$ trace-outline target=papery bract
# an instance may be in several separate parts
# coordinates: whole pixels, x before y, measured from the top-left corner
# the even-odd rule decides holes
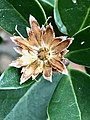
[[[64,64],[62,60],[63,60],[64,56],[67,52],[67,49],[72,42],[73,38],[69,38],[66,36],[55,37],[55,34],[52,25],[50,24],[45,27],[43,25],[40,29],[40,27],[36,19],[31,15],[30,16],[29,20],[30,22],[31,28],[26,28],[28,36],[28,38],[23,38],[21,34],[18,36],[11,37],[12,41],[16,43],[19,47],[16,47],[15,49],[20,55],[21,53],[21,57],[20,57],[16,60],[11,63],[10,66],[13,66],[18,68],[22,67],[22,75],[20,79],[20,84],[25,83],[23,82],[27,81],[31,76],[33,80],[34,79],[38,76],[39,73],[43,72],[43,77],[47,80],[51,81],[52,83],[52,73],[53,69],[57,71],[62,73],[67,74],[67,70],[65,65]]]

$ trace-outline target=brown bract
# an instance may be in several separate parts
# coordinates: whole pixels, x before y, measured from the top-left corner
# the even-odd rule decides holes
[[[45,27],[43,25],[40,29],[40,27],[37,21],[34,17],[30,15],[29,21],[30,21],[31,28],[26,28],[28,36],[28,38],[24,38],[21,36],[17,36],[11,37],[12,41],[16,43],[19,46],[15,48],[16,52],[18,52],[21,56],[16,60],[11,63],[10,66],[13,66],[18,68],[22,67],[22,72],[21,70],[22,75],[20,79],[20,84],[25,83],[23,82],[27,81],[31,76],[33,80],[34,79],[38,76],[38,74],[42,72],[43,73],[43,77],[47,80],[51,81],[52,83],[52,73],[53,69],[59,72],[67,74],[67,72],[66,67],[62,61],[64,57],[64,56],[67,52],[67,48],[71,43],[73,39],[74,38],[69,38],[66,36],[55,37],[54,31],[52,25],[50,24]]]

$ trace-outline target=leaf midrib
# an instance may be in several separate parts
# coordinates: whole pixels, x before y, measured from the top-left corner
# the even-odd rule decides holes
[[[87,10],[85,17],[81,25],[79,30],[78,31],[82,30],[82,28],[83,28],[86,21],[89,15],[90,11],[90,6]]]
[[[79,116],[80,120],[81,120],[81,111],[78,103],[77,98],[74,87],[72,83],[71,76],[70,75],[70,71],[68,77],[69,77],[70,83],[74,97],[75,99],[75,103],[76,103],[79,114]]]

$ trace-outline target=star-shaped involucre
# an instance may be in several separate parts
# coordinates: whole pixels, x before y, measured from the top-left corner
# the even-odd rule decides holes
[[[21,72],[22,74],[20,80],[20,84],[25,83],[23,82],[27,81],[31,76],[33,80],[34,79],[38,76],[38,74],[42,72],[43,73],[43,77],[47,80],[51,81],[52,83],[52,73],[53,69],[59,72],[67,74],[67,70],[66,67],[62,61],[64,57],[64,56],[67,52],[67,49],[72,42],[73,38],[69,38],[66,36],[55,37],[55,34],[52,25],[50,24],[45,27],[43,25],[40,29],[40,27],[36,19],[31,15],[30,16],[29,20],[30,22],[31,28],[26,28],[28,36],[28,38],[24,38],[20,33],[20,36],[15,36],[11,37],[12,41],[18,45],[18,47],[15,47],[15,51],[19,53],[21,56],[16,60],[11,63],[10,66],[13,66],[18,68],[22,67],[22,71]]]

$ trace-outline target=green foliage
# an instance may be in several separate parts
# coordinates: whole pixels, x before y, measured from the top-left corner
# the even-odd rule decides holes
[[[54,0],[39,0],[39,1],[47,4],[53,7],[54,5]]]
[[[29,86],[35,82],[31,80],[26,81],[28,82],[22,85],[20,85],[20,78],[21,74],[20,71],[22,70],[18,69],[14,68],[15,67],[11,67],[9,68],[1,75],[0,80],[0,89],[16,89],[23,88],[27,86]]]
[[[39,82],[37,82],[33,85],[32,86],[20,100],[13,109],[7,116],[5,119],[6,120],[21,120],[19,119],[26,120],[24,119],[29,120],[46,120],[47,118],[47,107],[51,97],[56,87],[56,86],[62,75],[60,74],[56,74],[58,73],[54,74],[53,79],[53,83],[51,83],[48,81],[47,81],[42,77]]]
[[[90,25],[90,0],[76,0],[76,3],[73,2],[73,0],[56,0],[55,4],[55,8],[54,13],[56,23],[60,31],[66,34],[67,33],[72,36],[74,34],[78,31],[82,29],[82,28],[87,26]],[[89,18],[89,22],[88,20]]]
[[[9,90],[5,89],[7,90],[3,89],[5,90],[0,90],[0,120],[4,120],[4,118],[8,115],[11,110],[12,112],[12,110],[14,107],[18,102],[22,96],[26,93],[30,86],[27,86],[29,87],[19,89],[17,90]]]
[[[90,119],[89,110],[90,112],[90,107],[89,103],[90,99],[90,76],[86,74],[79,71],[74,70],[70,70],[70,74],[69,78],[68,76],[63,76],[60,81],[54,93],[52,98],[48,109],[49,117],[52,120],[88,120]]]
[[[90,118],[89,111],[90,113],[90,102],[89,104],[90,98],[90,75],[84,73],[79,71],[71,70],[70,73],[72,81],[72,83],[74,87],[75,95],[76,93],[77,103],[78,103],[81,114],[81,119],[84,120],[89,120]]]
[[[84,49],[90,48],[90,43],[89,45],[90,41],[90,37],[89,39],[90,31],[90,26],[87,27],[81,30],[74,35],[74,40],[70,47],[69,48],[70,51],[72,51]]]
[[[24,0],[0,0],[0,26],[7,31],[13,34],[15,33],[15,27],[16,25],[25,26],[29,26],[29,24],[28,19],[30,14],[31,14],[36,17],[38,21],[42,21],[40,22],[41,24],[45,22],[45,19],[46,17],[43,9],[37,0],[30,0],[24,1],[26,0],[22,1]],[[36,10],[37,9],[39,10]]]
[[[90,37],[89,39],[90,31],[90,26],[88,26],[88,27],[83,29],[77,33],[75,34],[73,43],[70,47],[70,51],[66,56],[68,59],[78,64],[84,65],[88,67],[90,66],[90,56],[89,58],[90,54]]]
[[[0,120],[46,120],[48,117],[48,120],[90,120],[90,75],[76,70],[69,70],[69,75],[67,76],[63,75],[59,73],[53,73],[53,81],[51,84],[50,82],[45,80],[41,75],[36,78],[37,82],[33,81],[30,79],[25,83],[21,85],[19,83],[21,74],[20,71],[22,70],[13,67],[9,67],[0,77]],[[25,29],[26,26],[29,26],[29,15],[32,14],[38,21],[40,25],[44,24],[46,20],[46,17],[52,16],[52,19],[48,20],[53,23],[54,29],[54,30],[58,35],[65,34],[75,37],[73,42],[69,48],[69,52],[65,57],[74,62],[78,64],[90,67],[90,0],[76,0],[76,3],[73,2],[73,0],[18,0],[0,0],[0,25],[3,29],[12,34],[16,33],[14,28],[18,24],[20,28],[20,32],[25,36],[26,36]],[[58,33],[57,26],[59,29],[59,33]]]
[[[86,48],[88,49],[79,50],[72,52],[68,53],[66,56],[67,58],[76,63],[82,65],[89,67],[90,67],[90,56],[89,58],[90,54],[90,48]]]
[[[50,104],[48,110],[49,108],[49,116],[50,120],[80,120],[80,113],[76,99],[75,93],[74,92],[72,83],[70,77],[66,76],[63,76],[60,81],[59,84],[58,84],[56,89],[51,100]]]

